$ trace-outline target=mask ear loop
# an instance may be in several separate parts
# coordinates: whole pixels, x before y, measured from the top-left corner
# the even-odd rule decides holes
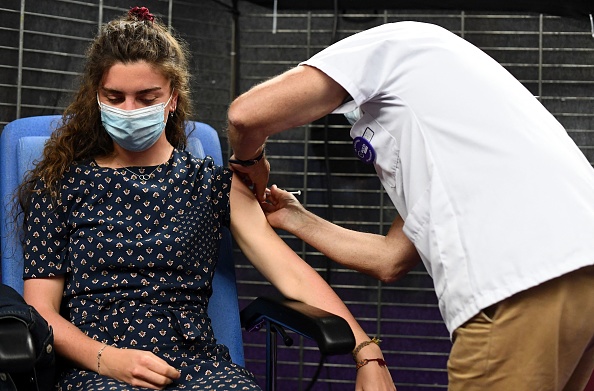
[[[175,90],[174,88],[173,88],[170,96],[168,100],[165,104],[165,106],[166,108],[169,104],[173,96],[173,94]]]
[[[173,117],[175,113],[176,107],[174,104],[173,110],[169,112],[169,118],[173,118]],[[175,90],[173,87],[172,92],[165,106],[167,107],[169,104],[172,98],[173,94]]]

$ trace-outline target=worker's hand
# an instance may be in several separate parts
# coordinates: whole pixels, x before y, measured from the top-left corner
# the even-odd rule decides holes
[[[229,166],[244,182],[247,186],[251,188],[259,202],[264,202],[266,198],[265,192],[269,178],[270,169],[270,165],[265,156],[251,166],[242,166],[244,165],[230,163]],[[234,159],[234,156],[231,156],[230,161]]]
[[[294,195],[273,185],[270,189],[266,189],[266,202],[260,203],[270,225],[275,228],[283,229],[290,232],[299,226],[299,224],[306,214],[306,210]]]
[[[165,361],[151,352],[134,349],[121,349],[110,346],[103,351],[101,357],[100,370],[100,374],[125,382],[136,387],[148,388],[162,390],[180,377],[180,373]]]

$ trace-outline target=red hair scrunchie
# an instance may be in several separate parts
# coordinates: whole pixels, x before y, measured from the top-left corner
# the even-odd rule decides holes
[[[140,21],[147,20],[153,22],[155,18],[153,14],[151,14],[148,8],[144,7],[138,7],[138,6],[130,9],[130,10],[127,15],[134,17],[138,20]]]

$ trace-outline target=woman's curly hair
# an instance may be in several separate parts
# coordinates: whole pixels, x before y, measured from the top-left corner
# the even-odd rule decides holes
[[[42,159],[25,177],[16,194],[21,211],[27,215],[31,195],[37,182],[41,179],[45,185],[44,191],[55,201],[59,196],[61,179],[70,165],[77,162],[102,156],[108,156],[114,152],[113,141],[103,128],[96,96],[105,73],[116,63],[131,63],[142,61],[152,65],[170,81],[170,85],[178,94],[176,109],[172,117],[168,119],[165,129],[167,139],[175,148],[182,149],[186,146],[185,122],[190,116],[191,107],[189,87],[188,50],[185,42],[171,33],[163,23],[158,20],[144,7],[135,7],[125,15],[102,26],[97,36],[88,48],[86,64],[80,82],[80,86],[71,104],[65,109],[60,126],[50,137],[45,146]]]

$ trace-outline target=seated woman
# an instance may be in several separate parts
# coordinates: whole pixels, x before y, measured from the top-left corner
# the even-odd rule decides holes
[[[218,343],[210,325],[207,308],[223,227],[229,226],[240,248],[259,271],[287,297],[316,306],[345,318],[352,328],[358,345],[363,343],[356,360],[384,358],[377,344],[369,344],[369,338],[330,287],[273,232],[252,192],[226,168],[216,166],[210,157],[198,159],[185,150],[186,138],[184,125],[190,109],[187,56],[184,44],[176,39],[144,8],[135,8],[123,17],[105,25],[91,45],[80,88],[72,104],[65,110],[63,124],[49,139],[42,159],[19,187],[19,202],[24,213],[25,299],[40,312],[54,329],[56,351],[67,359],[69,366],[59,377],[59,390],[124,390],[132,387],[156,389],[259,389],[251,372],[231,362],[227,347]],[[357,371],[357,388],[395,390],[390,373],[379,359]]]

